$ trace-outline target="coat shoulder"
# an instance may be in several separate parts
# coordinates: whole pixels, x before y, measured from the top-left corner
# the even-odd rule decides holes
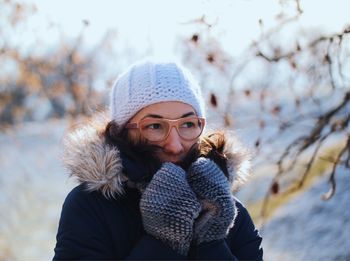
[[[82,183],[77,186],[70,191],[66,197],[66,198],[63,205],[63,209],[68,208],[72,210],[73,210],[78,207],[84,209],[88,210],[92,210],[96,207],[96,203],[99,201],[103,200],[108,201],[108,199],[104,198],[100,192],[96,191],[89,191],[84,183]]]
[[[105,223],[104,222],[105,217],[103,213],[104,205],[108,204],[107,199],[101,195],[101,193],[94,191],[91,192],[87,190],[85,184],[80,184],[71,190],[66,197],[63,204],[60,221],[60,228],[69,226],[69,228],[71,224],[80,225],[70,229],[74,230],[79,227],[83,228],[84,226],[89,227],[89,230],[93,230],[99,224]]]
[[[82,183],[71,190],[68,194],[65,200],[63,205],[63,209],[68,208],[66,209],[74,210],[77,208],[86,212],[95,212],[101,214],[105,214],[108,216],[112,212],[116,213],[123,212],[124,209],[128,209],[138,204],[138,199],[135,191],[131,191],[127,190],[125,194],[114,198],[106,198],[102,192],[98,191],[90,191],[86,184]]]
[[[135,200],[127,197],[113,198],[108,199],[99,191],[87,191],[85,184],[81,184],[71,190],[67,196],[63,205],[58,230],[56,237],[57,241],[55,249],[55,256],[54,260],[71,259],[83,259],[87,258],[94,259],[120,259],[126,256],[132,245],[139,236],[141,223],[138,213],[128,201],[129,199],[136,205]]]

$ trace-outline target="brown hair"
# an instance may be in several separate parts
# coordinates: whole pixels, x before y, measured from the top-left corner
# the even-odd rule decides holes
[[[128,135],[128,130],[124,128],[122,130],[115,121],[111,121],[107,123],[107,124],[102,134],[104,136],[106,144],[113,147],[117,147],[120,152],[123,156],[127,157],[132,160],[139,164],[143,165],[147,170],[148,174],[145,178],[146,180],[151,178],[152,175],[159,169],[161,165],[160,161],[156,155],[160,148],[157,146],[148,144],[142,141],[136,143],[131,140]]]
[[[200,143],[200,155],[211,159],[218,165],[227,177],[229,176],[227,166],[227,158],[224,153],[224,149],[226,144],[226,141],[224,132],[218,131],[217,132],[213,132],[202,137]]]

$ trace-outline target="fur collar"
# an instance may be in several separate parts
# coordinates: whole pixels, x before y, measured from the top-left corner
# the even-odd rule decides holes
[[[63,163],[68,170],[70,176],[76,178],[79,183],[86,183],[88,191],[99,191],[107,198],[115,197],[124,193],[124,186],[128,180],[127,176],[123,174],[122,167],[122,163],[120,158],[118,149],[110,146],[105,143],[103,137],[97,127],[93,125],[87,125],[74,131],[66,136],[64,140]],[[249,156],[247,152],[233,134],[225,133],[225,140],[224,153],[227,159],[227,164],[229,176],[229,181],[231,184],[232,192],[236,192],[247,180],[250,174],[250,168],[251,166]]]

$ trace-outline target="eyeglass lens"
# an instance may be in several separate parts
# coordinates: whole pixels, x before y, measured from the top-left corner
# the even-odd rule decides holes
[[[151,141],[160,141],[166,138],[169,132],[171,126],[170,122],[162,119],[145,119],[140,122],[140,129],[143,136],[147,139]],[[174,125],[177,129],[179,136],[184,139],[191,140],[197,138],[201,133],[203,127],[201,121],[197,118],[184,118],[176,121]]]

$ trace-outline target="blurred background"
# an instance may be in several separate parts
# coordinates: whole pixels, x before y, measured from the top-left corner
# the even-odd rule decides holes
[[[52,260],[59,217],[64,197],[76,185],[60,163],[62,139],[67,132],[90,118],[95,112],[105,112],[108,105],[108,92],[119,73],[132,62],[150,56],[176,59],[190,69],[199,81],[206,99],[210,128],[234,131],[254,154],[252,179],[236,195],[247,206],[262,235],[266,260],[350,260],[350,207],[350,27],[350,2],[338,0],[303,1],[299,0],[244,0],[112,1],[88,1],[0,0],[0,260]]]

